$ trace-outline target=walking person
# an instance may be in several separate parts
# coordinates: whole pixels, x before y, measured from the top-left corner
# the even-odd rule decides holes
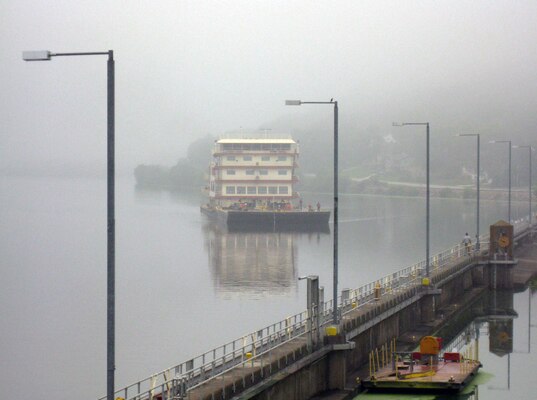
[[[471,239],[468,233],[466,233],[463,239],[462,243],[464,244],[466,252],[466,255],[470,255],[471,249]]]

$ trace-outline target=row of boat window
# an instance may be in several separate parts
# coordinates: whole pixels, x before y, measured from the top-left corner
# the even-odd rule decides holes
[[[238,161],[239,157],[232,155],[228,155],[230,156],[226,156],[226,160],[229,161]],[[250,155],[245,155],[241,157],[243,161],[252,161],[253,157]],[[275,158],[276,161],[287,161],[287,156],[284,156],[280,155]],[[261,156],[261,161],[271,161],[271,156]]]
[[[248,169],[244,171],[246,175],[255,175],[255,170],[253,169]],[[227,175],[236,175],[236,170],[227,169],[226,172]],[[278,175],[286,175],[288,174],[288,170],[281,169],[283,170],[278,170]],[[268,175],[268,170],[262,170],[259,170],[259,175]]]
[[[253,195],[257,194],[261,195],[272,194],[289,194],[289,186],[226,186],[226,194],[244,194]]]
[[[274,151],[291,150],[291,144],[267,143],[260,144],[258,143],[254,144],[246,143],[227,143],[222,145],[224,150],[267,150]]]

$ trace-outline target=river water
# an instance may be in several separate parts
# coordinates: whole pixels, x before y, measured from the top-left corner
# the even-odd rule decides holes
[[[330,233],[228,233],[209,224],[200,213],[201,195],[135,190],[133,178],[119,177],[116,191],[116,388],[123,386],[306,309],[306,285],[297,278],[306,275],[318,275],[327,300],[332,297],[332,237]],[[3,285],[0,294],[1,337],[0,344],[0,400],[15,395],[19,399],[52,398],[61,400],[75,398],[95,399],[106,393],[106,182],[98,179],[0,177],[0,237]],[[339,288],[356,288],[425,258],[425,199],[352,195],[341,194],[339,204]],[[528,291],[513,295],[513,308],[518,315],[513,321],[513,351],[509,356],[487,351],[487,324],[482,326],[481,355],[484,365],[478,395],[483,399],[526,398],[537,391],[535,348],[535,319],[536,301]],[[431,199],[431,255],[460,242],[465,232],[475,235],[475,201]],[[506,219],[507,203],[481,201],[481,231],[499,219]],[[323,207],[332,207],[332,194],[304,194],[304,205],[320,202]],[[524,215],[528,204],[513,203],[512,214],[516,217]]]

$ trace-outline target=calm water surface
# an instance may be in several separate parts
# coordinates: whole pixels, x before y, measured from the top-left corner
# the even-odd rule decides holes
[[[326,288],[326,298],[332,298],[332,237],[325,233],[228,233],[209,224],[199,213],[200,194],[176,195],[163,192],[136,191],[132,178],[118,178],[116,195],[116,388],[128,384],[305,309],[306,286],[297,277],[315,273]],[[2,260],[2,288],[0,294],[1,335],[0,398],[7,398],[16,392],[19,399],[50,398],[61,399],[81,398],[94,399],[106,393],[106,184],[104,180],[0,177],[0,240]],[[339,286],[352,289],[425,258],[425,200],[408,198],[340,195]],[[479,397],[487,399],[504,398],[537,392],[536,381],[528,375],[537,369],[531,340],[535,341],[535,327],[528,328],[529,297],[528,292],[514,295],[514,308],[520,316],[514,320],[515,352],[509,356],[511,377],[507,385],[508,358],[483,351],[481,355],[490,378],[479,387]],[[465,232],[475,235],[475,203],[471,201],[432,199],[431,204],[431,253],[440,251],[460,241]],[[482,202],[481,225],[483,230],[506,214],[506,203]],[[306,204],[320,201],[323,207],[332,207],[332,194],[304,194]],[[514,203],[513,215],[522,215],[528,206]]]

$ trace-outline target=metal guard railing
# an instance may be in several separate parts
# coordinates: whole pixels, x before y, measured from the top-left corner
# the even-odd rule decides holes
[[[308,313],[304,311],[262,329],[213,349],[187,361],[159,372],[115,392],[115,396],[130,400],[152,399],[156,393],[161,394],[163,399],[170,399],[185,395],[190,390],[211,379],[221,376],[227,371],[240,365],[254,364],[263,355],[270,354],[271,350],[307,333]],[[352,290],[344,297],[338,295],[339,312],[340,316],[374,301],[376,287],[382,294],[402,290],[407,290],[420,285],[426,266],[425,260]],[[461,243],[430,257],[430,272],[434,272],[449,263],[466,256],[466,248]],[[320,325],[324,326],[331,322],[333,299],[320,305]],[[514,221],[514,237],[529,229],[529,223],[524,220]],[[489,246],[489,234],[480,235],[480,245],[479,254],[487,253]],[[106,400],[105,396],[98,400]]]

